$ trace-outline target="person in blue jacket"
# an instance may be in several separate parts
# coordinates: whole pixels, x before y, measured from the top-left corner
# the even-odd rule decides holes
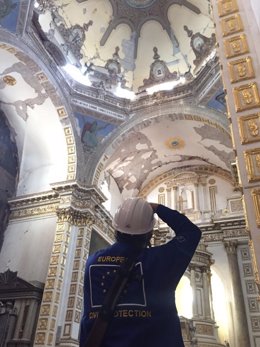
[[[147,202],[139,197],[125,200],[114,216],[113,225],[116,231],[116,242],[108,248],[98,251],[87,259],[84,282],[84,310],[80,330],[80,346],[84,347],[94,322],[97,318],[106,294],[112,284],[117,270],[129,257],[133,256],[140,245],[144,246],[137,254],[134,268],[117,304],[101,345],[103,347],[184,347],[181,331],[180,322],[175,302],[175,291],[179,282],[194,254],[201,237],[201,230],[184,215],[163,205]],[[155,221],[154,216],[155,212],[175,233],[175,237],[164,245],[153,247],[148,247],[152,236],[152,232]]]

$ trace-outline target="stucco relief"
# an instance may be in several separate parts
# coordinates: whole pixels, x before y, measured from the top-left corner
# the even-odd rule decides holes
[[[205,124],[201,127],[194,127],[194,131],[202,137],[200,143],[204,148],[213,153],[223,162],[228,169],[230,169],[230,163],[234,158],[234,154],[232,150],[232,144],[230,136],[225,132]],[[219,145],[223,145],[223,150],[219,150]]]

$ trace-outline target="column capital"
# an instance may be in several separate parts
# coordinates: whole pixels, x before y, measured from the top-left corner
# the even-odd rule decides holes
[[[71,207],[67,208],[63,208],[57,209],[56,213],[57,213],[59,223],[60,222],[68,222],[73,225],[81,226],[86,225],[92,225],[94,222],[94,216],[89,212],[78,211]]]
[[[225,241],[224,244],[226,250],[228,254],[235,254],[237,253],[237,249],[238,243],[236,240],[231,240],[233,241]]]

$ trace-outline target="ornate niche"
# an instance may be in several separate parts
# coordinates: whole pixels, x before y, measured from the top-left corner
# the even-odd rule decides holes
[[[34,335],[35,325],[37,320],[43,289],[40,283],[36,286],[23,280],[17,276],[17,272],[14,272],[8,269],[5,273],[0,273],[0,338],[1,346],[16,347],[22,346],[27,347],[32,346]]]

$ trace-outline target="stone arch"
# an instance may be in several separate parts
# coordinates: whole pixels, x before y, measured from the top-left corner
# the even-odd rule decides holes
[[[52,189],[50,184],[69,179],[75,179],[77,172],[77,162],[76,139],[74,135],[74,127],[71,117],[72,112],[71,107],[67,102],[64,94],[57,81],[51,76],[51,72],[47,67],[51,64],[38,57],[29,47],[10,34],[4,33],[0,45],[1,53],[3,57],[1,69],[3,75],[0,93],[2,109],[7,114],[11,126],[14,130],[18,150],[19,164],[19,180],[17,188],[17,195],[29,194]]]
[[[199,125],[206,125],[218,130],[229,142],[231,147],[231,137],[229,131],[227,120],[218,112],[212,110],[210,113],[204,109],[200,107],[188,105],[177,105],[175,101],[161,107],[161,105],[155,105],[152,107],[147,108],[142,111],[139,110],[132,113],[136,116],[131,118],[131,113],[128,120],[119,126],[115,132],[103,143],[98,147],[94,157],[91,158],[92,170],[87,172],[86,176],[92,184],[98,184],[100,174],[105,167],[108,160],[115,151],[121,146],[122,146],[126,138],[129,134],[141,131],[144,129],[157,124],[167,119],[173,122],[182,122],[183,126],[187,126],[192,121]],[[218,165],[213,163],[218,171]],[[91,165],[87,165],[88,169]]]

